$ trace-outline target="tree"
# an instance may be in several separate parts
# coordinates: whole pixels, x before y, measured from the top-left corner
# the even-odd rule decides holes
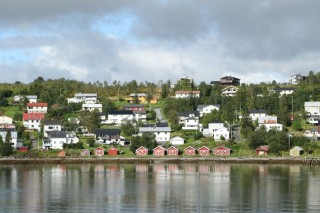
[[[169,88],[167,84],[162,84],[161,87],[161,99],[164,99],[168,97],[169,95]]]
[[[131,137],[134,133],[135,135],[135,128],[133,124],[129,122],[126,123],[121,125],[121,132],[124,136],[129,137]]]
[[[94,130],[100,126],[100,114],[98,110],[95,110],[91,112],[85,111],[84,113],[83,111],[80,120],[80,124],[86,128],[90,133],[94,131]]]
[[[253,149],[255,149],[260,146],[262,145],[266,145],[267,143],[267,134],[266,129],[262,127],[255,131],[249,133],[248,138],[249,147]]]
[[[12,154],[13,150],[12,145],[11,147],[11,142],[3,142],[3,140],[1,136],[0,137],[0,152],[2,156],[10,156]],[[8,133],[7,134],[8,136]],[[8,138],[9,140],[9,137]]]
[[[142,136],[137,136],[132,138],[131,143],[130,149],[132,152],[136,152],[134,151],[141,146],[143,146],[151,150],[157,146],[157,141],[156,143],[155,135],[152,133],[143,133]]]

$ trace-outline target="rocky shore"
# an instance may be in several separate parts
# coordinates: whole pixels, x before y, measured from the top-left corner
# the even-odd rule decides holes
[[[0,164],[4,165],[13,164],[86,164],[84,163],[91,164],[111,163],[124,164],[129,164],[146,163],[150,164],[159,163],[235,163],[258,164],[292,164],[315,165],[320,165],[320,158],[307,158],[277,157],[268,157],[260,158],[248,157],[244,158],[240,157],[220,157],[222,158],[214,157],[152,157],[111,157],[89,158],[67,158],[69,157],[61,158],[0,158]]]

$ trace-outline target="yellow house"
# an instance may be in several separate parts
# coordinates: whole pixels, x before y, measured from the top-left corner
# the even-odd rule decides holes
[[[299,146],[295,146],[291,149],[290,150],[290,156],[301,156],[299,155],[303,154],[303,148],[302,148]]]
[[[129,102],[131,103],[135,102],[134,101],[136,97],[138,99],[140,103],[148,103],[147,99],[148,95],[144,93],[131,93],[130,96]],[[149,102],[152,103],[157,103],[158,101],[158,99],[153,97],[151,101]]]

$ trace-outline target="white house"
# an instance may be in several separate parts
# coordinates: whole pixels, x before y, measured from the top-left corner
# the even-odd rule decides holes
[[[48,104],[46,103],[40,103],[30,102],[32,103],[27,103],[27,112],[30,113],[47,113],[48,108]]]
[[[133,110],[134,120],[138,121],[139,122],[146,122],[147,120],[147,115],[145,110]]]
[[[171,128],[169,127],[158,127],[154,126],[156,127],[140,127],[139,129],[139,133],[140,135],[144,133],[151,133],[155,134],[157,143],[160,144],[164,144],[168,142],[169,142],[170,138]]]
[[[102,104],[90,103],[91,104],[85,103],[82,104],[82,109],[83,111],[87,111],[91,112],[95,110],[99,110],[97,111],[102,112]]]
[[[249,116],[253,122],[254,121],[255,121],[262,117],[266,117],[266,110],[249,110]]]
[[[200,96],[200,91],[176,91],[175,94],[175,98],[191,98],[191,97],[195,98],[199,98]]]
[[[108,120],[105,122],[108,124],[115,124],[119,126],[120,125],[129,122],[133,122],[134,120],[134,115],[132,110],[112,110],[108,112]]]
[[[183,145],[184,143],[184,139],[181,137],[177,136],[170,139],[170,144],[173,145]]]
[[[200,117],[202,117],[206,114],[210,114],[213,110],[214,112],[214,110],[219,111],[220,107],[220,105],[216,105],[210,104],[212,105],[198,105],[197,109],[200,115]]]
[[[41,131],[41,120],[43,120],[45,116],[45,113],[23,113],[23,125],[28,129],[33,129],[39,131]]]
[[[275,123],[277,124],[271,123],[267,123],[263,124],[259,124],[259,128],[262,128],[260,127],[265,126],[267,132],[270,130],[282,131],[283,129],[283,128],[282,124]]]
[[[48,137],[48,133],[54,131],[61,131],[62,127],[62,122],[57,120],[48,120],[44,121],[44,128],[43,126],[44,137]]]
[[[277,122],[277,116],[262,116],[258,117],[258,124],[276,124]]]
[[[0,134],[2,138],[3,142],[5,142],[6,136],[9,130],[11,136],[11,140],[10,141],[11,145],[15,150],[17,147],[17,138],[18,140],[17,132],[14,125],[1,125],[0,128]]]
[[[272,88],[274,89],[270,89],[269,92],[270,93],[279,93],[281,97],[283,95],[288,95],[292,94],[295,90],[295,88]]]
[[[29,103],[37,103],[37,97],[38,99],[37,95],[27,95],[26,98],[27,98]]]
[[[234,86],[229,86],[221,90],[221,96],[228,96],[232,97],[235,96],[238,90],[238,88]]]
[[[299,74],[296,74],[292,76],[291,77],[289,80],[289,84],[293,84],[295,85],[300,83],[300,82],[305,80],[306,78],[306,76],[303,76]]]
[[[224,123],[220,121],[213,121],[208,124],[208,129],[204,129],[203,132],[204,135],[207,136],[212,137],[217,141],[221,140],[222,137],[226,139],[227,141],[230,137],[229,134],[230,134],[229,130],[225,127],[224,128]]]
[[[68,103],[80,103],[82,102],[88,104],[95,104],[97,101],[97,94],[95,93],[77,93],[73,96],[75,97],[69,98],[67,99]]]
[[[192,110],[188,111],[182,112],[178,114],[179,124],[185,125],[184,124],[186,119],[189,118],[198,118],[199,120],[199,112],[195,110]]]
[[[188,118],[184,120],[182,126],[183,124],[182,129],[185,130],[197,130],[199,127],[199,118],[195,117],[188,117]]]
[[[305,112],[309,115],[320,115],[320,102],[305,102],[304,104]]]
[[[7,116],[3,115],[1,116],[0,117],[0,125],[3,124],[12,124],[13,123],[13,119]]]
[[[72,132],[62,131],[53,131],[49,133],[49,137],[44,139],[43,142],[43,148],[46,149],[63,149],[63,144],[79,143],[79,139],[76,136],[76,134]]]

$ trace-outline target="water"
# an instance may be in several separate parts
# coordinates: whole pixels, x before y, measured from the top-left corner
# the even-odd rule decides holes
[[[320,166],[310,167],[295,165],[261,165],[239,164],[221,164],[209,163],[207,164],[113,164],[51,165],[16,165],[0,166],[0,212],[320,212]]]

